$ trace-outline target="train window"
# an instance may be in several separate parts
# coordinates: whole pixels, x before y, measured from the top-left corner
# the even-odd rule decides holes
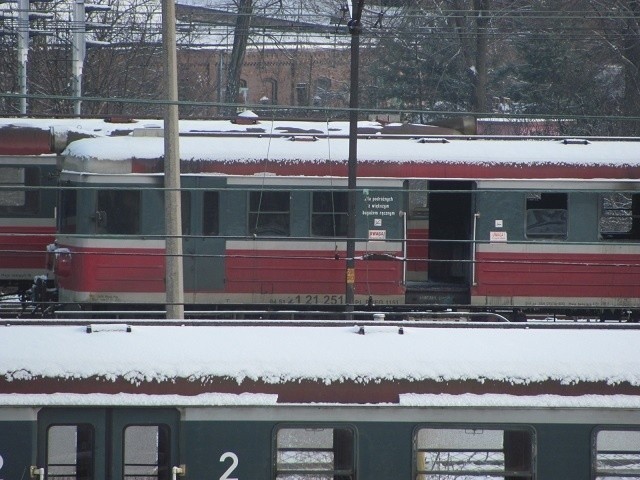
[[[165,425],[134,425],[124,428],[124,478],[139,480],[166,480],[170,479],[169,428]]]
[[[276,440],[275,465],[275,480],[295,480],[299,479],[318,480],[355,480],[354,431],[350,428],[298,428],[282,428],[277,431]]]
[[[215,236],[219,234],[219,192],[215,191],[205,191],[203,195],[203,217],[202,221],[203,229],[203,235],[211,236]]]
[[[37,213],[39,202],[39,192],[37,188],[29,188],[25,189],[24,187],[37,187],[39,184],[39,170],[35,168],[11,167],[0,167],[0,200],[0,213],[5,214],[33,214]]]
[[[568,219],[567,210],[567,193],[529,193],[526,197],[526,236],[530,238],[566,238],[567,234],[567,223]]]
[[[348,197],[347,192],[313,192],[312,199],[311,233],[313,236],[334,237],[345,237],[347,234],[347,225]]]
[[[250,192],[249,209],[249,233],[254,235],[269,236],[288,236],[290,233],[290,193],[283,191],[256,191]]]
[[[533,478],[533,433],[528,429],[517,429],[481,428],[468,426],[457,428],[421,428],[416,432],[414,452],[416,480],[438,480],[446,478],[460,478],[471,479],[500,478],[505,479],[518,478],[529,479]]]
[[[409,219],[428,219],[428,201],[427,180],[409,180],[408,186],[409,192]]]
[[[132,190],[99,190],[97,196],[96,212],[94,218],[96,229],[99,233],[128,235],[140,233],[140,191]]]
[[[60,227],[60,233],[72,234],[77,232],[77,195],[78,193],[76,189],[63,188],[60,193],[60,211],[59,215]]]
[[[191,227],[190,217],[191,215],[191,192],[186,190],[181,190],[181,221],[182,235],[190,235],[191,233],[190,227]]]
[[[79,424],[75,425],[54,425],[49,427],[47,434],[47,448],[46,471],[48,480],[91,480],[95,477],[93,473],[94,455],[94,434],[93,427],[88,424]]]
[[[593,466],[596,480],[600,480],[618,478],[640,478],[640,431],[636,430],[600,430],[596,432],[594,445],[595,451],[593,456],[594,460]]]
[[[622,193],[607,193],[600,196],[600,204],[601,210],[599,226],[602,239],[632,239],[636,240],[640,239],[640,194]]]

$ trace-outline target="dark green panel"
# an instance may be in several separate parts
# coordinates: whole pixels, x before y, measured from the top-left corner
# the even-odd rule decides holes
[[[149,235],[162,235],[165,233],[164,220],[165,215],[164,210],[164,206],[163,191],[159,189],[145,189],[142,193],[142,202],[143,208],[141,222],[141,233]]]
[[[271,443],[274,424],[269,422],[184,422],[182,430],[184,461],[188,467],[189,478],[196,479],[204,478],[218,479],[232,466],[237,457],[237,466],[228,474],[229,478],[264,480],[271,478]]]
[[[479,215],[477,222],[477,230],[476,239],[480,242],[488,242],[490,238],[490,232],[495,231],[506,231],[509,241],[524,241],[524,227],[525,223],[524,216],[524,192],[510,192],[506,191],[488,192],[477,191],[476,195],[476,211]],[[496,227],[496,220],[502,220],[503,228]]]
[[[191,214],[193,238],[188,242],[193,244],[192,249],[195,254],[193,286],[198,291],[220,291],[224,289],[225,256],[226,242],[221,233],[225,227],[222,212],[222,205],[226,192],[222,189],[226,183],[226,179],[219,177],[198,178],[196,183],[197,189],[192,192],[192,209]],[[218,192],[218,235],[207,235],[203,228],[204,208],[205,191]]]
[[[311,207],[310,205],[311,191],[292,190],[291,195],[291,201],[290,205],[291,211],[290,236],[293,237],[302,237],[302,238],[310,236],[310,215]]]
[[[220,201],[220,223],[221,229],[220,234],[224,236],[246,236],[247,231],[247,189],[230,189],[221,192]]]
[[[356,423],[357,433],[357,442],[359,446],[358,461],[358,478],[374,480],[401,479],[410,479],[412,470],[412,438],[414,425],[410,423]]]
[[[568,240],[578,242],[595,242],[599,240],[598,236],[599,208],[599,195],[591,193],[575,192],[570,192],[568,200]]]
[[[590,478],[591,472],[590,462],[591,456],[591,434],[593,427],[588,425],[579,425],[565,424],[563,425],[542,425],[536,426],[538,453],[537,457],[538,473],[536,478],[547,480],[585,480]]]
[[[381,230],[385,231],[387,240],[393,240],[402,239],[404,234],[404,219],[400,214],[401,211],[405,211],[404,202],[405,193],[401,187],[396,189],[362,189],[357,192],[356,199],[356,214],[358,221],[356,235],[360,238],[369,238],[369,232],[373,230]]]
[[[35,432],[36,426],[35,422],[23,421],[2,421],[0,428],[0,479],[6,480],[15,479],[29,479],[29,469],[30,465],[34,465],[35,460],[32,456],[34,449]]]

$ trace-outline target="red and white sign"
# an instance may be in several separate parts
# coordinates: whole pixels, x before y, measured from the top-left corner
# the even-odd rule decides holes
[[[490,234],[490,242],[507,242],[507,232],[505,231],[491,231]]]

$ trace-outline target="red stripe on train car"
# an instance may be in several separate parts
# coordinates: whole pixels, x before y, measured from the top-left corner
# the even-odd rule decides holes
[[[320,292],[330,294],[343,294],[345,287],[345,272],[346,264],[343,258],[339,260],[320,256],[318,251],[286,251],[276,250],[264,251],[228,250],[225,265],[226,291],[233,293],[262,293],[279,294]],[[402,295],[403,291],[401,284],[402,262],[373,260],[356,261],[356,293],[361,294],[390,295]]]
[[[58,275],[59,286],[67,290],[82,292],[129,292],[133,293],[156,292],[165,292],[165,274],[164,249],[145,249],[141,248],[121,249],[105,249],[72,247],[68,260],[72,263],[68,268],[69,275]]]
[[[46,246],[53,242],[55,229],[52,227],[10,227],[4,226],[0,228],[0,269],[12,269],[39,268],[44,269],[45,265],[46,251]]]
[[[428,245],[429,229],[407,229],[407,270],[409,271],[422,272],[427,271]]]
[[[498,178],[513,179],[538,179],[561,178],[592,179],[627,179],[640,177],[640,167],[632,166],[540,164],[489,164],[429,162],[363,162],[358,165],[358,177],[398,178],[494,179]],[[348,177],[347,162],[328,161],[322,162],[283,162],[266,160],[262,162],[236,162],[206,161],[181,161],[181,169],[182,173],[223,173],[233,175],[251,175],[265,171],[282,176],[335,176]],[[162,171],[162,161],[158,159],[132,159],[132,173],[156,173]]]
[[[640,255],[556,254],[520,254],[479,253],[476,258],[477,286],[473,294],[492,296],[525,296],[635,298],[640,297]]]

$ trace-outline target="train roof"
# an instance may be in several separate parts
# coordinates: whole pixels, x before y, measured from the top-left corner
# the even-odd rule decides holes
[[[211,405],[290,404],[309,403],[431,406],[474,405],[640,408],[640,330],[624,329],[453,328],[387,325],[293,326],[242,326],[238,325],[194,326],[96,324],[84,326],[32,326],[16,325],[0,327],[3,344],[0,365],[0,405],[131,404]]]
[[[640,143],[632,141],[604,141],[545,139],[488,139],[471,137],[453,138],[379,136],[375,134],[358,139],[358,177],[495,179],[500,178],[529,179],[546,178],[595,179],[640,179]],[[212,173],[232,175],[246,175],[267,174],[289,176],[346,176],[349,151],[349,138],[305,136],[252,137],[180,137],[180,154],[183,173]],[[160,138],[129,137],[86,139],[71,143],[65,151],[64,169],[69,171],[118,174],[163,172],[164,140]]]

